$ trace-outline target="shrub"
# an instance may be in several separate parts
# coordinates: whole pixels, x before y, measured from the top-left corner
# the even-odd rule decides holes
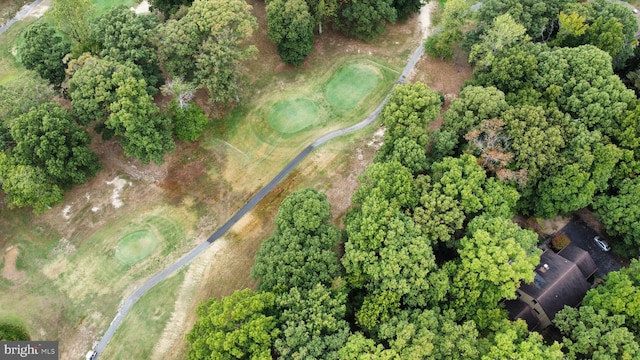
[[[558,233],[552,238],[551,243],[552,248],[556,251],[560,251],[561,250],[570,244],[571,241],[567,235],[563,233]]]

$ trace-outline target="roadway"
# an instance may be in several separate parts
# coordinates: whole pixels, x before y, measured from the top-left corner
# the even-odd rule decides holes
[[[36,0],[19,11],[14,17],[1,27],[0,28],[0,35],[10,28],[14,23],[22,19],[28,15],[34,8],[41,4],[44,0]]]

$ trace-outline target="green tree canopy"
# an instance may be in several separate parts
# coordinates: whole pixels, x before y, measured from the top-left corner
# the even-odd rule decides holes
[[[623,315],[625,318],[625,325],[638,336],[640,333],[640,260],[632,258],[630,266],[608,274],[605,279],[605,284],[590,290],[583,301],[583,304],[593,307],[596,310],[606,310],[609,314],[618,315]]]
[[[618,236],[623,239],[625,247],[625,251],[632,255],[640,254],[640,205],[637,200],[640,199],[640,178],[636,178],[623,180],[617,189],[617,192],[613,195],[604,194],[596,197],[594,207],[599,218],[604,224],[608,233],[614,236]]]
[[[349,324],[344,320],[346,312],[346,292],[338,290],[331,290],[320,284],[307,291],[302,291],[297,288],[293,288],[287,293],[280,295],[277,300],[277,306],[279,310],[280,334],[275,342],[274,347],[280,357],[285,358],[308,358],[334,360],[339,359],[338,352],[346,342],[349,335]]]
[[[54,0],[52,7],[51,15],[56,28],[61,32],[67,35],[74,43],[77,49],[79,49],[88,50],[87,47],[90,46],[90,22],[95,12],[95,7],[90,0]],[[78,50],[79,54],[83,50]]]
[[[162,74],[159,67],[155,42],[157,31],[158,19],[155,15],[145,14],[139,15],[122,5],[113,8],[96,19],[91,26],[91,36],[97,43],[100,49],[99,56],[104,57],[108,56],[113,60],[123,63],[130,62],[140,67],[144,78],[148,86],[156,88],[161,79]]]
[[[71,120],[70,114],[56,103],[46,103],[17,118],[11,125],[11,134],[16,144],[10,153],[16,164],[36,167],[43,170],[47,177],[54,183],[62,187],[69,187],[73,184],[81,184],[96,173],[99,168],[98,156],[88,147],[91,139],[87,132]]]
[[[281,292],[293,287],[297,287],[301,290],[311,289],[319,283],[329,287],[340,274],[338,254],[334,251],[339,241],[339,231],[329,223],[331,217],[330,206],[326,199],[326,195],[319,193],[313,189],[309,188],[290,194],[281,205],[275,219],[276,229],[272,236],[263,243],[257,253],[252,271],[252,277],[260,280],[259,289],[270,291]]]
[[[640,354],[640,347],[637,336],[624,325],[626,318],[622,315],[611,315],[605,310],[596,310],[592,306],[584,305],[578,309],[567,307],[557,313],[554,319],[554,325],[564,334],[563,345],[570,357],[576,359],[636,359]]]
[[[504,299],[514,299],[521,282],[533,282],[535,266],[539,263],[539,257],[541,250],[537,248],[537,235],[531,231],[522,229],[516,224],[508,219],[497,217],[480,216],[473,219],[467,229],[467,235],[461,239],[458,248],[459,260],[448,263],[451,277],[451,285],[448,306],[455,311],[459,319],[474,319],[477,323],[483,325],[478,315],[484,311],[496,309],[498,302]]]
[[[202,359],[242,359],[271,360],[271,347],[279,333],[277,326],[277,319],[274,313],[276,295],[266,292],[259,292],[255,293],[249,289],[234,292],[231,296],[225,297],[220,301],[212,299],[205,303],[200,304],[197,310],[198,318],[192,329],[187,335],[190,346],[187,358],[191,360]]]
[[[22,41],[19,45],[18,52],[21,61],[25,67],[38,73],[42,78],[48,80],[52,85],[59,86],[65,78],[65,65],[62,59],[70,52],[71,48],[70,43],[57,33],[55,29],[48,23],[43,21],[38,21],[27,28],[22,35]]]
[[[255,46],[245,46],[244,42],[257,27],[256,19],[251,13],[251,6],[241,0],[195,0],[185,16],[178,20],[169,20],[160,30],[159,55],[168,73],[173,77],[180,77],[189,82],[194,81],[209,92],[210,101],[228,103],[238,101],[240,94],[240,63],[252,57],[256,50]]]
[[[365,41],[370,41],[380,34],[386,32],[386,22],[395,23],[397,16],[397,12],[393,5],[393,0],[347,0],[340,11],[337,22],[337,27],[349,35]]]
[[[303,0],[273,0],[268,2],[266,9],[267,15],[268,29],[267,34],[270,40],[276,44],[279,55],[283,62],[297,66],[301,66],[304,59],[312,51],[315,38],[313,33],[314,21],[309,11],[307,3]]]
[[[11,207],[21,207],[30,206],[36,214],[44,212],[52,206],[60,202],[63,197],[63,193],[60,187],[47,178],[44,170],[33,166],[16,164],[9,159],[4,152],[0,152],[0,179],[2,183],[2,188],[6,195],[5,202]]]

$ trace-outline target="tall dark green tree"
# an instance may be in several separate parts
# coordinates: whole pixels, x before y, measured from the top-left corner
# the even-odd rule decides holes
[[[158,18],[153,15],[144,14],[140,15],[136,14],[127,7],[123,5],[111,9],[97,18],[91,25],[91,35],[101,49],[99,54],[102,58],[107,56],[121,63],[130,62],[140,67],[147,85],[154,88],[158,86],[162,76],[159,66],[155,41],[157,34]]]
[[[397,19],[397,12],[393,5],[393,0],[347,0],[339,13],[338,19],[336,25],[340,29],[349,35],[368,42],[386,31],[386,23],[394,23]]]
[[[251,13],[251,6],[241,0],[195,0],[185,16],[178,20],[170,20],[160,29],[159,54],[166,71],[173,77],[180,77],[189,82],[193,82],[208,90],[211,102],[233,103],[239,100],[241,87],[240,63],[252,57],[257,50],[254,46],[246,46],[245,41],[257,27],[256,19]]]
[[[271,346],[280,332],[277,326],[277,320],[274,311],[276,295],[266,292],[259,292],[255,293],[249,289],[234,292],[232,295],[219,300],[211,299],[205,303],[200,304],[197,310],[198,318],[192,329],[187,335],[187,339],[190,344],[190,348],[187,356],[188,360],[211,359],[247,359],[266,360],[271,359]]]
[[[273,0],[268,2],[266,9],[267,15],[268,28],[267,35],[276,44],[280,57],[282,61],[296,66],[300,66],[307,55],[311,53],[315,39],[313,33],[314,21],[309,12],[308,6],[305,0]]]
[[[61,36],[57,34],[55,29],[47,22],[39,21],[29,26],[22,35],[23,39],[19,46],[18,51],[21,61],[27,69],[33,70],[50,83],[58,87],[65,78],[65,66],[63,59],[71,50],[71,44]]]
[[[338,255],[335,250],[339,240],[339,231],[328,222],[331,218],[330,207],[325,195],[309,188],[293,193],[287,197],[280,207],[275,220],[276,230],[272,236],[263,243],[255,257],[255,263],[252,269],[252,276],[260,280],[259,289],[268,291],[281,292],[293,287],[305,290],[312,288],[317,284],[322,284],[329,287],[340,274]]]
[[[56,184],[62,187],[69,187],[73,184],[81,184],[96,173],[99,168],[98,156],[87,146],[92,140],[86,131],[71,120],[70,114],[56,103],[46,103],[17,118],[11,125],[11,134],[16,144],[10,153],[12,157],[17,164],[36,167],[43,170],[48,178]]]

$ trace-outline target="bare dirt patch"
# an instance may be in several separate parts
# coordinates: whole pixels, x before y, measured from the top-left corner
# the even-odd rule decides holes
[[[6,249],[4,256],[4,265],[2,271],[2,276],[11,281],[15,282],[20,280],[26,275],[24,271],[21,271],[16,268],[16,264],[19,253],[19,248],[16,246],[11,246]]]
[[[131,10],[135,12],[137,14],[146,14],[150,12],[150,5],[148,1],[147,0],[143,0],[138,6],[134,7],[131,8]]]

